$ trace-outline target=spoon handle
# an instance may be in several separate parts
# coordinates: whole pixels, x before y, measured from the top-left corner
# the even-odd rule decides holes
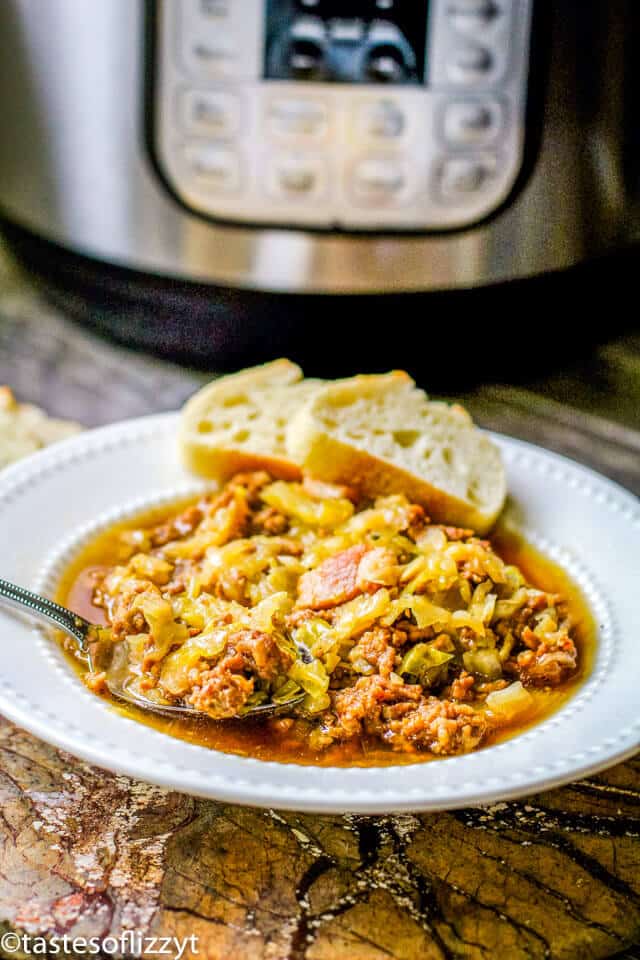
[[[86,620],[71,611],[48,599],[0,578],[0,603],[31,615],[38,619],[54,625],[67,633],[77,641],[82,651],[86,649],[87,639],[92,627]]]

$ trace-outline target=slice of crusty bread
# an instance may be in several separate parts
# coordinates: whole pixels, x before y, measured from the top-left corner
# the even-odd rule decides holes
[[[285,444],[285,427],[321,381],[302,380],[302,370],[290,361],[282,359],[215,380],[197,393],[188,401],[182,413],[180,439],[182,454],[188,468],[204,476],[223,480],[241,470],[267,469],[275,476],[285,479],[297,479],[300,475],[299,465],[288,455]]]
[[[475,427],[463,408],[429,400],[406,373],[396,371],[386,375],[360,376],[327,384],[316,390],[290,424],[287,433],[287,448],[292,459],[300,463],[304,471],[329,482],[342,482],[357,486],[363,494],[372,497],[387,493],[404,493],[410,499],[422,504],[434,520],[467,526],[483,534],[491,527],[502,507],[506,493],[505,473],[499,449]]]
[[[0,386],[0,469],[15,461],[44,447],[77,433],[82,428],[76,423],[48,418],[42,410],[29,404],[19,404],[8,386]]]

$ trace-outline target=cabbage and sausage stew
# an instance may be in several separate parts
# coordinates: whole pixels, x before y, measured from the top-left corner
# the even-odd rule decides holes
[[[297,762],[357,764],[402,762],[466,753],[515,733],[558,707],[584,673],[590,630],[588,612],[566,576],[520,543],[499,534],[493,544],[467,529],[431,523],[423,508],[396,494],[361,503],[350,489],[313,481],[285,482],[260,472],[237,475],[219,492],[114,529],[93,544],[70,572],[61,599],[89,618],[110,624],[114,638],[128,643],[131,686],[152,699],[193,705],[206,716],[179,720],[145,717],[145,721],[186,739],[236,753]],[[290,700],[303,697],[289,715],[239,720],[252,705]],[[85,674],[85,681],[94,692],[107,696],[101,674]]]

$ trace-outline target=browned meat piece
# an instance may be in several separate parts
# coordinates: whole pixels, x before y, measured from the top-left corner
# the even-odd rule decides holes
[[[289,630],[293,630],[308,621],[316,618],[316,614],[311,608],[300,609],[294,610],[289,614],[284,617],[284,623],[288,631]]]
[[[186,591],[188,582],[188,575],[185,573],[181,573],[173,578],[164,589],[164,593],[170,597],[175,596]]]
[[[289,527],[289,522],[288,518],[274,507],[267,506],[252,515],[251,520],[251,534],[281,535],[287,531]]]
[[[336,717],[336,726],[332,732],[337,739],[346,739],[367,732],[376,733],[381,724],[382,707],[386,703],[410,702],[414,704],[422,698],[422,690],[420,686],[394,682],[377,676],[361,678],[352,686],[336,692],[332,697],[333,707]]]
[[[540,640],[531,628],[536,626],[537,620],[535,615],[550,607],[556,606],[558,599],[555,595],[541,592],[529,596],[525,605],[508,618],[497,624],[496,629],[497,635],[503,637],[510,632],[519,641],[531,649],[535,649],[539,645]]]
[[[431,626],[425,628],[421,628],[409,621],[403,619],[396,622],[395,627],[396,631],[401,630],[405,635],[405,642],[417,643],[426,640],[433,640],[435,633],[434,628]],[[451,642],[448,635],[444,635],[447,640],[447,645],[441,647],[448,652]]]
[[[132,611],[132,606],[138,596],[146,591],[154,591],[159,595],[158,589],[146,581],[130,578],[122,583],[114,599],[108,603],[108,611],[113,633],[114,639],[119,639],[127,635],[147,632],[148,628],[143,614],[138,610]]]
[[[202,510],[199,505],[193,505],[184,510],[179,516],[174,519],[173,525],[177,533],[181,536],[186,536],[192,533],[201,521],[203,516]]]
[[[202,673],[200,677],[200,684],[194,687],[193,692],[189,698],[189,703],[199,710],[216,719],[227,719],[238,715],[253,692],[254,682],[252,678],[247,678],[241,674],[229,672],[222,672],[216,669]]]
[[[303,547],[299,541],[291,537],[281,536],[279,537],[273,536],[270,541],[277,550],[278,555],[296,556],[300,556],[304,551]]]
[[[436,649],[449,653],[453,653],[455,650],[455,646],[450,636],[446,633],[442,633],[437,635],[433,641],[432,646]],[[409,639],[414,639],[409,633]]]
[[[534,651],[540,644],[540,640],[528,626],[525,626],[521,632],[521,639],[524,645]]]
[[[533,686],[556,686],[562,683],[575,671],[577,663],[577,650],[572,640],[567,636],[560,645],[550,645],[543,642],[539,644],[535,650],[527,650],[520,653],[514,661],[508,661],[505,667],[509,672],[517,674],[523,684]]]
[[[272,636],[259,631],[245,630],[237,633],[230,638],[226,653],[219,662],[212,666],[194,672],[192,693],[187,701],[216,719],[229,718],[238,715],[253,692],[256,678],[269,681],[286,672],[292,661],[292,657],[280,648]]]
[[[235,649],[239,655],[243,657],[245,668],[255,672],[261,679],[272,680],[285,673],[291,665],[293,658],[286,650],[281,649],[272,635],[255,630],[245,630],[231,637],[230,647]]]
[[[489,727],[485,716],[467,704],[431,697],[421,701],[416,708],[397,719],[389,719],[386,724],[386,732],[382,735],[397,750],[407,751],[413,749],[426,750],[437,755],[446,755],[466,753],[478,747],[487,734]]]
[[[443,690],[443,696],[449,696],[454,700],[460,702],[473,700],[474,696],[474,691],[475,677],[463,670],[459,676],[451,683],[450,692]]]
[[[414,539],[418,536],[430,519],[426,514],[423,507],[417,504],[410,504],[408,511],[408,523],[407,530],[410,536]]]
[[[107,688],[106,685],[106,674],[103,670],[98,672],[88,672],[83,679],[87,687],[94,692],[99,694],[105,692]]]
[[[176,537],[176,531],[172,521],[156,526],[150,535],[150,541],[152,546],[156,548],[164,546]]]
[[[479,552],[458,562],[458,566],[460,575],[472,584],[476,585],[486,580],[487,576],[486,572],[484,568],[483,558],[480,551]],[[485,551],[491,552],[491,545],[489,541],[472,536],[465,539],[469,546],[476,546],[481,548]]]
[[[481,681],[475,685],[475,690],[478,695],[482,697],[485,697],[492,692],[503,689],[509,685],[509,681],[503,678],[492,681]]]
[[[227,542],[232,539],[242,536],[247,526],[250,514],[250,509],[244,494],[239,494],[237,485],[228,484],[220,493],[215,496],[203,499],[198,505],[190,507],[181,514],[169,521],[159,525],[149,531],[149,540],[153,548],[162,548],[171,542],[183,539],[192,534],[199,527],[203,530],[217,525],[223,535],[221,542]],[[197,559],[201,556],[201,552],[194,551],[193,558]]]
[[[349,738],[365,733],[380,736],[399,751],[423,750],[442,755],[468,752],[479,745],[488,732],[488,724],[485,717],[468,705],[449,700],[440,700],[434,697],[424,698],[421,686],[398,683],[375,676],[360,678],[354,686],[333,694],[333,707],[336,717],[336,725],[328,730],[329,735],[337,739]]]
[[[438,525],[440,529],[444,532],[449,541],[463,541],[473,536],[474,531],[470,529],[444,525]]]
[[[325,499],[348,499],[353,502],[357,502],[357,491],[352,487],[324,482],[305,475],[303,482],[303,488],[310,496],[320,500]]]
[[[382,627],[377,627],[365,632],[349,654],[349,659],[353,664],[359,659],[363,659],[372,666],[376,668],[379,674],[384,677],[388,677],[394,669],[397,657],[397,651],[393,641],[393,632],[390,628]]]
[[[523,608],[525,615],[543,610],[548,606],[553,604],[556,599],[555,596],[544,593],[539,593],[529,598],[525,607]]]
[[[297,606],[319,610],[333,607],[352,599],[363,591],[358,585],[358,567],[368,548],[365,544],[358,544],[340,552],[324,561],[319,567],[302,575],[298,583],[298,595]]]
[[[150,543],[155,548],[164,546],[171,541],[185,537],[192,533],[203,519],[203,512],[200,505],[192,505],[172,520],[157,526],[150,532]]]
[[[252,472],[239,473],[233,476],[229,482],[228,486],[233,487],[241,487],[246,489],[249,506],[254,509],[260,506],[260,491],[266,486],[271,483],[273,478],[265,471],[254,471]]]

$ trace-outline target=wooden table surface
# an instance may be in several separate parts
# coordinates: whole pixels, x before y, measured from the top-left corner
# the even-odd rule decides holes
[[[564,958],[637,957],[632,945],[640,941],[640,758],[565,788],[490,807],[419,816],[325,817],[246,809],[187,797],[90,767],[0,720],[0,929],[101,937],[129,929],[161,936],[197,936],[197,956],[221,960],[371,960]],[[64,318],[0,257],[0,383],[8,382],[21,397],[91,426],[123,417],[176,408],[204,377],[105,342]],[[630,337],[595,351],[587,367],[550,376],[531,391],[502,386],[487,387],[463,397],[482,424],[539,442],[591,464],[640,493],[640,340]],[[561,402],[567,396],[582,407],[582,412]]]

